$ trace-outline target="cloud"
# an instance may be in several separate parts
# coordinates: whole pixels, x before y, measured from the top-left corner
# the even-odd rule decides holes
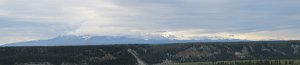
[[[10,30],[2,30],[4,36],[1,36],[2,40],[17,38],[21,35],[26,35],[24,37],[35,39],[42,39],[49,38],[64,34],[79,35],[102,36],[126,36],[148,38],[154,38],[167,37],[177,39],[200,39],[204,37],[210,37],[231,38],[255,40],[280,39],[300,39],[297,34],[299,26],[300,9],[299,5],[300,1],[282,1],[266,0],[262,1],[258,0],[221,0],[223,1],[215,0],[152,0],[148,1],[144,0],[90,0],[86,1],[78,0],[25,0],[0,0],[0,29],[12,29]],[[26,34],[21,32],[30,30],[32,34]],[[13,34],[9,32],[18,32]]]
[[[32,32],[34,31],[27,30],[18,29],[10,28],[1,28],[0,31],[1,32],[0,37],[0,45],[6,43],[20,42],[22,41],[37,40],[41,38],[43,37],[38,37],[38,35],[34,33]],[[20,30],[21,30],[23,31],[21,32]]]

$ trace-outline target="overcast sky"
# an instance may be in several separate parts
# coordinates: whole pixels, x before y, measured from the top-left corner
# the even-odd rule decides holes
[[[272,39],[283,40],[300,40],[300,0],[0,0],[0,44],[41,39],[47,39],[62,35],[98,36],[125,36],[145,38],[153,38],[166,37],[176,39],[191,39],[214,38],[227,38],[253,40],[268,40]]]

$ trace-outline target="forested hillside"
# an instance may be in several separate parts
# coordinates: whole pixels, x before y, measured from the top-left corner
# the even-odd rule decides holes
[[[300,41],[262,41],[258,42],[211,42],[203,43],[205,42],[193,43],[185,43],[163,44],[132,44],[128,45],[124,44],[120,45],[103,45],[81,46],[38,46],[40,47],[35,46],[27,47],[0,47],[0,64],[3,65],[35,65],[33,64],[40,65],[146,65],[152,65],[154,64],[159,65],[176,64],[180,63],[197,62],[205,62],[226,61],[249,60],[276,60],[285,59],[293,60],[300,59]]]

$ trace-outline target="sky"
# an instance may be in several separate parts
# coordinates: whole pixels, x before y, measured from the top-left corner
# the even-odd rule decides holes
[[[64,35],[91,36],[123,36],[143,38],[147,39],[166,38],[183,40],[200,39],[208,38],[213,39],[232,39],[255,40],[300,40],[300,0],[0,0],[0,44],[43,39],[48,39]]]

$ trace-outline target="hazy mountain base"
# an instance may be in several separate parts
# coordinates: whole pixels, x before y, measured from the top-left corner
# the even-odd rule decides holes
[[[252,60],[275,59],[300,59],[300,41],[271,41],[269,42],[221,42],[199,43],[192,43],[170,44],[152,45],[148,44],[130,45],[110,45],[88,46],[47,46],[41,47],[43,46],[37,47],[0,47],[0,64],[3,65],[153,65],[151,64],[160,65],[164,65],[177,63],[196,62],[208,62],[219,61],[242,60]]]

